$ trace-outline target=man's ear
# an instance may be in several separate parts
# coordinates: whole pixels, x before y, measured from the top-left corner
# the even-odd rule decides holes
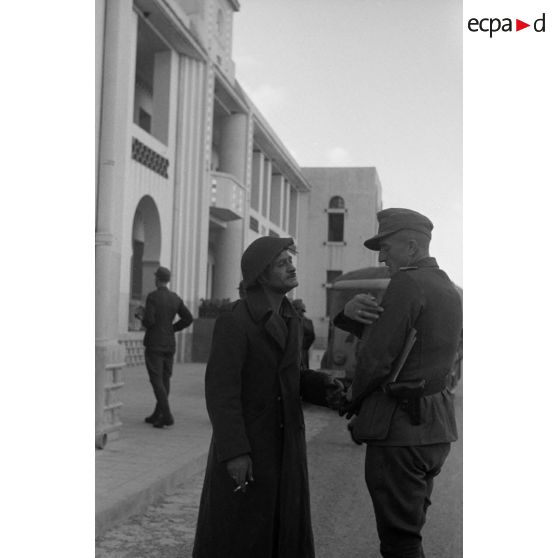
[[[267,284],[269,282],[268,277],[269,270],[269,266],[268,265],[261,273],[256,280],[257,283],[263,286]]]

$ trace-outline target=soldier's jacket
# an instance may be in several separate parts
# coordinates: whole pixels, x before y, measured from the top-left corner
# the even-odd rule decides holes
[[[175,333],[189,326],[193,321],[193,317],[181,298],[175,293],[171,291],[166,287],[160,286],[154,291],[150,292],[147,296],[144,315],[142,323],[146,329],[143,343],[146,349],[157,351],[174,353],[176,348]],[[181,318],[177,321],[173,323],[177,314]]]
[[[382,302],[384,310],[379,319],[372,325],[366,327],[340,314],[334,320],[335,326],[360,336],[361,340],[353,386],[353,397],[357,397],[371,387],[375,390],[363,403],[353,426],[354,434],[374,445],[423,445],[455,441],[457,437],[457,432],[452,394],[447,389],[420,398],[421,425],[413,425],[405,408],[405,403],[389,396],[381,391],[380,387],[388,377],[411,329],[415,328],[417,332],[416,341],[399,376],[398,381],[425,379],[428,387],[449,373],[455,360],[462,328],[462,306],[461,297],[444,271],[440,270],[434,258],[429,257],[421,260],[412,267],[402,269],[392,277]]]

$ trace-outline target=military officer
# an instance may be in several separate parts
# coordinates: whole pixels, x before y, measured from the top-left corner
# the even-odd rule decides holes
[[[429,246],[433,224],[427,217],[409,209],[391,208],[378,212],[379,231],[375,236],[365,241],[364,245],[371,250],[379,251],[379,260],[389,267],[391,280],[382,302],[383,311],[375,322],[371,318],[377,305],[371,298],[363,294],[352,299],[335,319],[335,325],[359,336],[362,340],[357,361],[348,415],[357,414],[352,426],[354,435],[366,443],[365,477],[375,512],[381,555],[385,558],[424,558],[421,533],[433,487],[433,479],[439,473],[457,435],[453,398],[446,386],[447,377],[452,367],[458,347],[462,325],[462,306],[461,299],[454,285],[429,254]],[[412,347],[394,383],[392,374],[406,345]],[[413,345],[408,344],[412,331],[416,337]]]

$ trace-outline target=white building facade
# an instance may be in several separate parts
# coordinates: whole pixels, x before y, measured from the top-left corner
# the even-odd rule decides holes
[[[309,183],[294,160],[236,82],[231,54],[233,17],[240,4],[235,0],[96,0],[96,434],[103,432],[115,438],[120,428],[119,409],[123,366],[143,362],[142,333],[133,313],[154,287],[153,272],[160,264],[172,269],[171,286],[184,300],[195,316],[201,298],[237,298],[241,253],[253,239],[266,234],[298,237],[299,197],[310,190]],[[177,360],[190,358],[192,333],[190,328],[178,336]]]
[[[364,266],[372,256],[355,245],[370,231],[352,229],[352,220],[365,215],[372,225],[380,193],[367,186],[353,196],[352,187],[361,188],[359,181],[338,183],[324,194],[310,194],[313,179],[324,185],[330,184],[314,169],[301,169],[236,81],[232,50],[233,16],[240,8],[238,0],[96,0],[96,434],[117,438],[120,427],[120,391],[125,388],[122,378],[123,367],[143,363],[143,333],[134,312],[154,287],[154,270],[161,265],[172,269],[171,289],[181,296],[195,317],[201,299],[237,299],[241,254],[249,243],[263,235],[292,236],[303,254],[312,254],[301,263],[301,286],[295,296],[303,296],[315,321],[324,318],[322,290],[311,286],[324,284],[324,261],[328,270]],[[345,247],[321,244],[312,227],[320,227],[317,208],[325,208],[331,195],[343,196],[347,204]],[[192,327],[177,335],[177,361],[187,361],[191,359]]]
[[[313,321],[316,338],[312,349],[321,350],[326,348],[330,315],[328,299],[331,282],[342,273],[365,267],[378,265],[378,254],[363,247],[363,241],[377,233],[378,226],[376,214],[382,207],[382,191],[377,171],[374,167],[334,168],[302,168],[304,175],[312,185],[311,192],[302,196],[299,210],[305,217],[300,223],[299,242],[299,286],[297,294],[305,303],[307,311],[306,316]]]

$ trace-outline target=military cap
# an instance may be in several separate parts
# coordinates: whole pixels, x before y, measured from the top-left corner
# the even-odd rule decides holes
[[[424,234],[431,239],[431,232],[433,228],[433,223],[425,216],[413,210],[401,208],[388,208],[377,213],[379,228],[377,234],[364,242],[364,246],[371,250],[380,250],[380,241],[397,232],[404,229],[416,231]]]
[[[171,277],[171,271],[168,269],[164,267],[160,267],[155,271],[155,275],[158,280],[165,282],[169,282]]]
[[[276,257],[285,249],[294,248],[294,240],[291,238],[275,237],[267,236],[258,238],[249,245],[244,252],[241,259],[241,268],[243,279],[244,287],[248,288],[254,285],[258,277],[260,276],[267,266],[271,264]]]

